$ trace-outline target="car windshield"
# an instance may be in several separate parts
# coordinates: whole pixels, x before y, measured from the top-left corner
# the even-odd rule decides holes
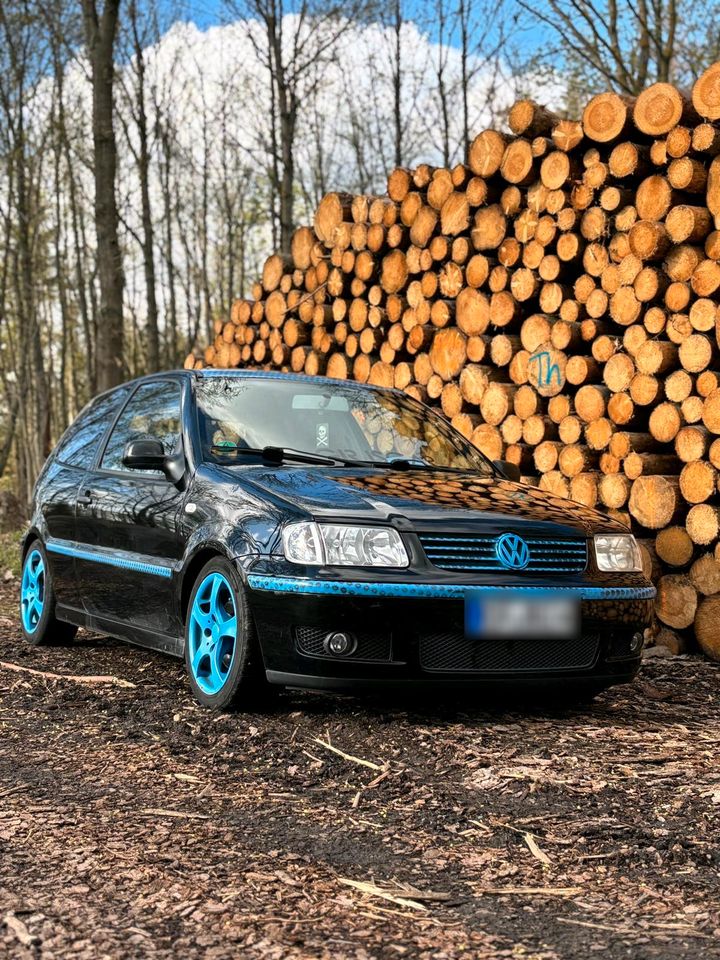
[[[444,468],[493,474],[493,468],[484,456],[438,414],[409,397],[396,392],[328,381],[327,384],[280,378],[213,376],[199,379],[195,388],[199,434],[205,459],[223,462],[252,462],[249,451],[270,447],[305,453],[320,462],[324,458],[351,463],[390,465],[395,461],[407,468]]]

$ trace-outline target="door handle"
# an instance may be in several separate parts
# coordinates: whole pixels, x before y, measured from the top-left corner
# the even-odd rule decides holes
[[[83,495],[78,495],[77,500],[77,505],[90,505],[93,499],[90,491],[85,491]]]

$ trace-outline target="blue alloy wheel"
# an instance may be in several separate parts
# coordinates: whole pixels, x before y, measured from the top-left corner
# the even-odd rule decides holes
[[[234,593],[226,577],[218,572],[212,572],[204,578],[196,592],[190,615],[189,636],[190,669],[200,690],[208,696],[214,696],[222,690],[228,678],[235,654],[237,638],[237,611]]]
[[[33,549],[28,555],[24,565],[21,586],[21,616],[24,629],[29,634],[35,633],[42,616],[45,600],[45,567],[42,555],[37,549]]]

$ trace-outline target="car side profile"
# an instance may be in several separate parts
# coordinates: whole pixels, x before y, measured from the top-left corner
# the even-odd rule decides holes
[[[256,704],[275,687],[294,686],[344,690],[409,688],[495,690],[505,685],[552,693],[590,695],[636,674],[655,591],[642,572],[638,546],[626,528],[598,512],[520,482],[516,467],[487,459],[435,411],[400,392],[326,378],[235,370],[170,372],[137,379],[98,396],[80,413],[49,457],[36,484],[30,526],[23,540],[20,606],[23,633],[31,644],[69,640],[79,626],[184,658],[193,694],[207,707],[222,709]]]

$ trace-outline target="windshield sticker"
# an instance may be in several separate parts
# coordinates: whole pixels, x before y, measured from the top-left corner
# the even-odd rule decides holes
[[[316,449],[329,448],[329,425],[326,423],[318,423],[316,426]]]

